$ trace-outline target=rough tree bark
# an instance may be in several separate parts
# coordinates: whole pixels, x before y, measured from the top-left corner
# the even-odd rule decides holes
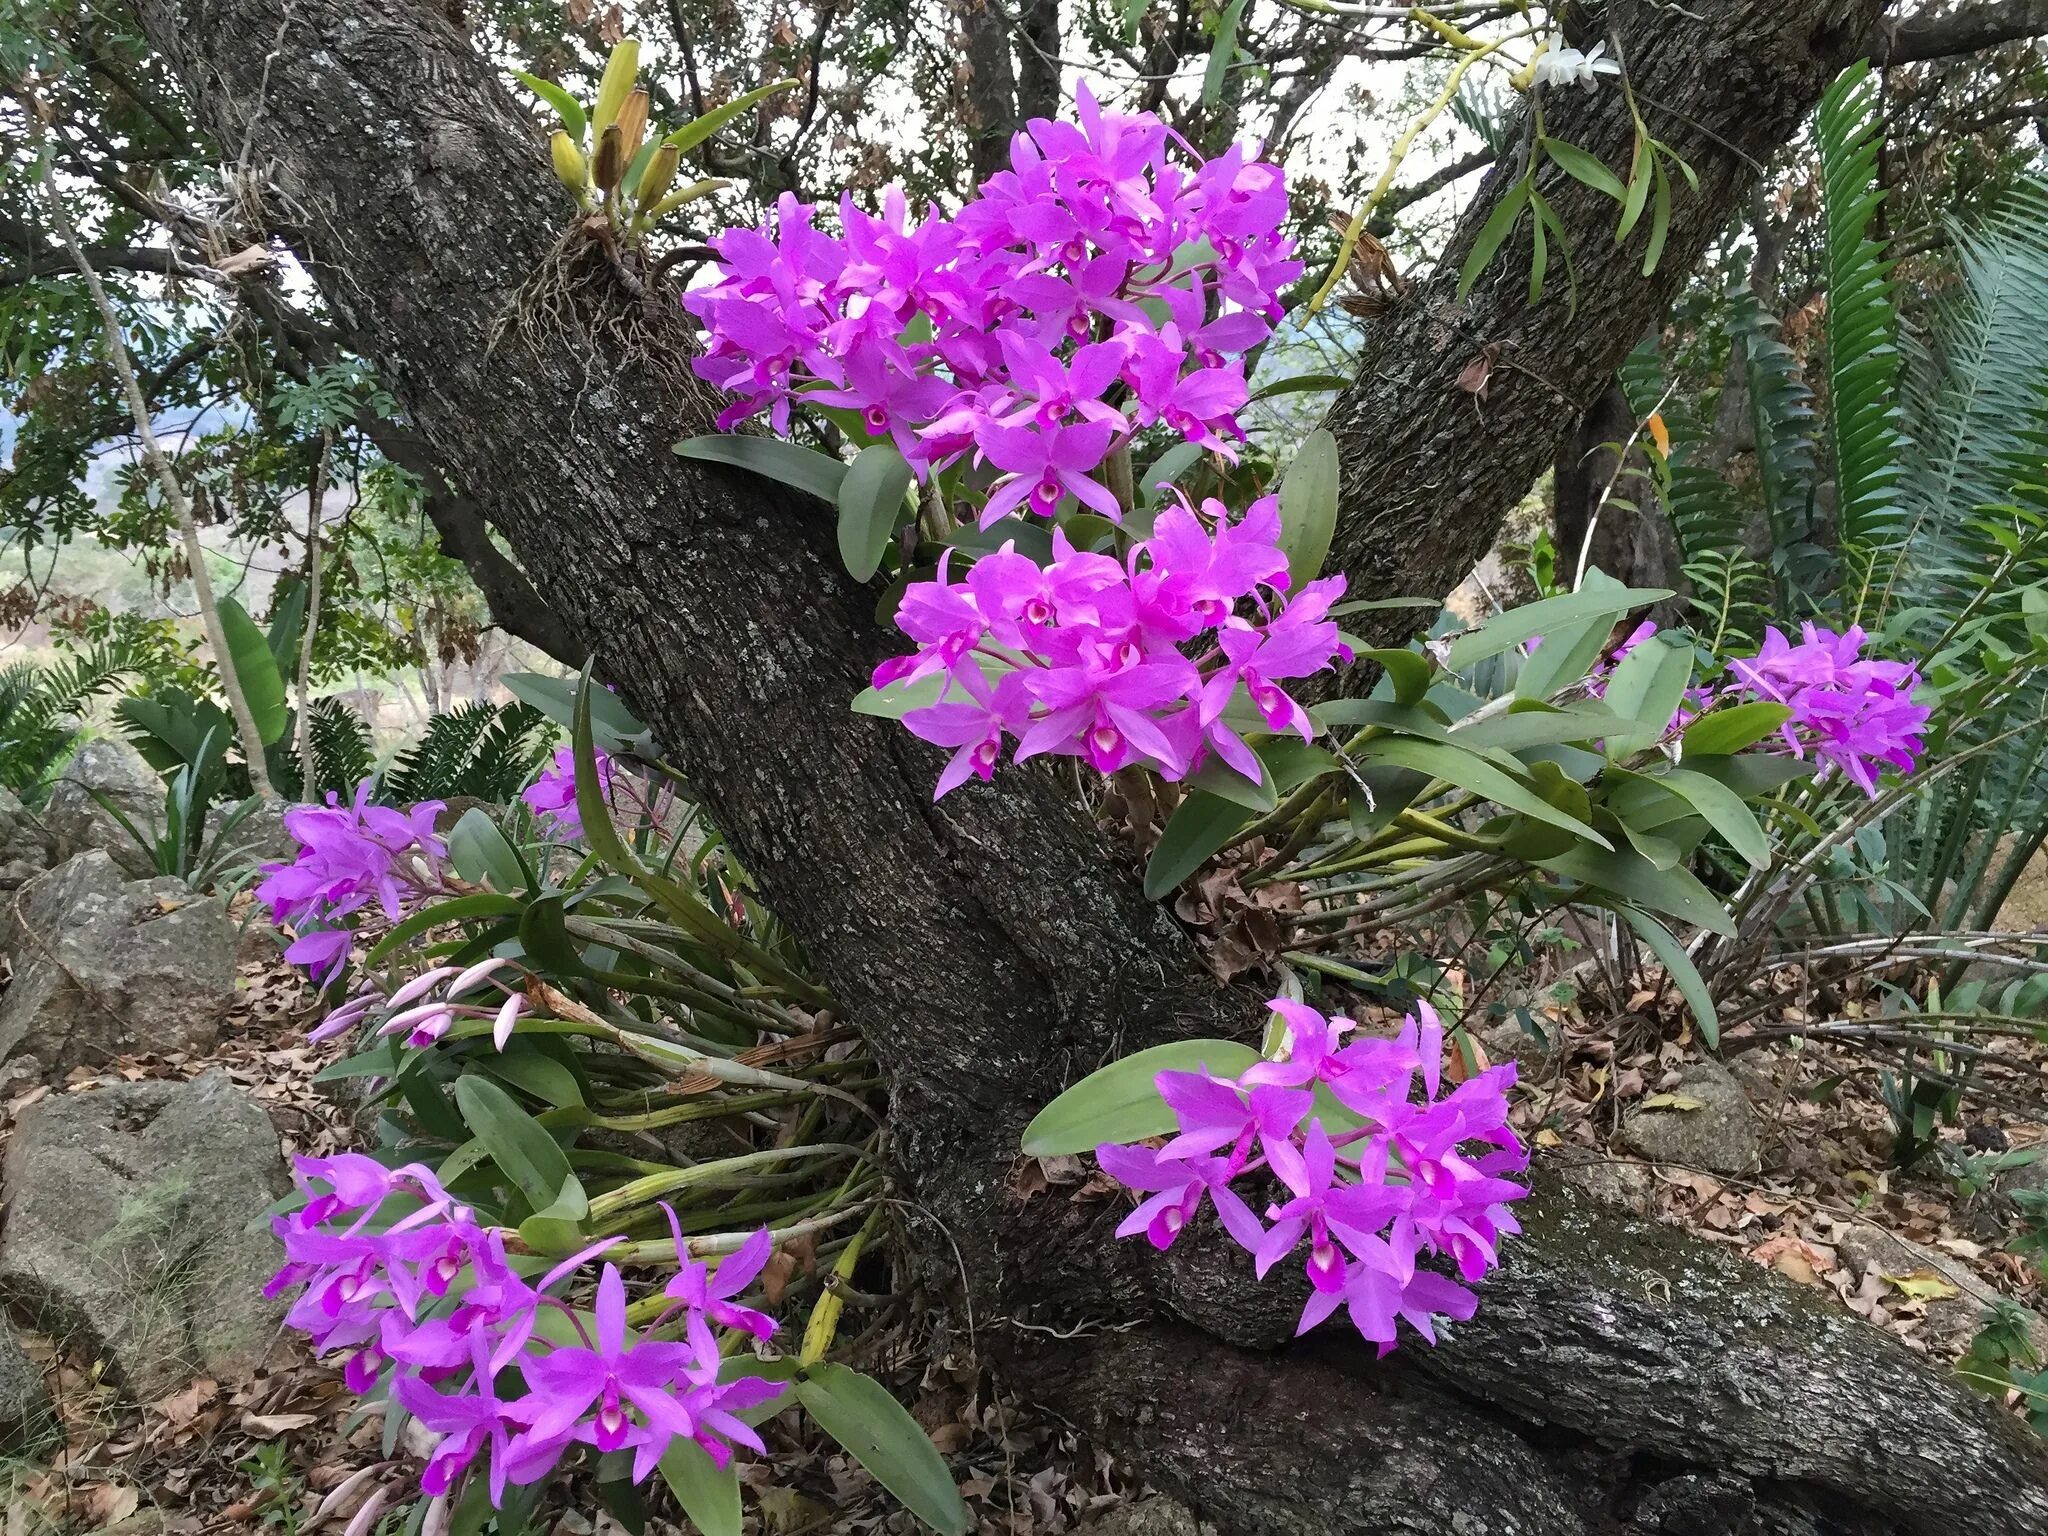
[[[1582,36],[1585,47],[1604,36],[1623,59],[1650,130],[1691,163],[1701,182],[1696,194],[1675,177],[1668,244],[1651,278],[1642,275],[1648,220],[1621,246],[1612,241],[1617,205],[1549,166],[1538,184],[1572,234],[1577,308],[1555,252],[1540,303],[1526,302],[1532,251],[1528,216],[1464,303],[1455,298],[1463,263],[1495,203],[1523,174],[1522,153],[1496,166],[1466,211],[1433,276],[1402,309],[1368,326],[1358,379],[1333,405],[1325,422],[1340,441],[1346,516],[1333,547],[1332,564],[1348,573],[1352,596],[1380,597],[1453,588],[1492,545],[1502,521],[1641,336],[1653,327],[1776,150],[1790,140],[1832,74],[1874,36],[1882,0],[1722,0],[1680,7],[1653,0],[1615,0]],[[1597,91],[1553,90],[1545,98],[1546,132],[1622,168],[1629,164],[1635,129],[1623,93],[1610,85]],[[1362,632],[1383,643],[1399,639],[1412,619],[1397,613],[1361,616]],[[1482,393],[1467,389],[1475,361],[1488,371]]]
[[[959,82],[969,132],[973,181],[976,186],[1007,165],[1010,140],[1018,125],[1016,78],[1007,21],[996,0],[963,0],[958,11],[964,70]]]
[[[933,1281],[965,1292],[957,1321],[1012,1388],[1079,1421],[1232,1533],[1491,1532],[1578,1536],[1667,1508],[1693,1532],[1732,1499],[1771,1532],[1943,1532],[1965,1515],[1990,1536],[2020,1536],[2048,1525],[2048,1459],[2023,1428],[1920,1366],[1895,1343],[1779,1280],[1681,1237],[1545,1196],[1473,1325],[1452,1345],[1372,1363],[1342,1341],[1291,1341],[1300,1294],[1254,1285],[1218,1244],[1192,1240],[1163,1257],[1109,1240],[1109,1205],[1016,1196],[1011,1181],[1020,1126],[1055,1087],[1114,1054],[1174,1035],[1252,1028],[1256,1002],[1208,983],[1186,938],[1045,774],[1023,770],[931,803],[937,756],[898,729],[844,709],[888,644],[873,621],[874,595],[840,570],[825,510],[772,485],[673,458],[670,439],[703,428],[707,407],[681,363],[674,307],[629,301],[601,263],[556,240],[567,213],[534,130],[464,39],[408,0],[136,0],[144,24],[218,142],[253,144],[340,324],[457,480],[492,491],[495,521],[605,672],[675,751],[717,820],[868,1039],[891,1082],[896,1168]],[[520,290],[540,270],[557,273],[552,307]]]
[[[969,116],[972,170],[975,185],[1008,166],[1010,138],[1032,118],[1057,114],[1060,100],[1060,19],[1057,0],[999,0],[962,0],[958,10],[965,73],[960,85]]]
[[[1570,580],[1583,561],[1630,586],[1683,589],[1682,561],[1668,518],[1635,474],[1647,473],[1638,420],[1618,379],[1612,380],[1598,392],[1556,452],[1552,470],[1552,531],[1560,580]],[[1683,597],[1668,600],[1649,616],[1661,623],[1683,622]],[[1617,462],[1617,448],[1633,440],[1626,469]]]

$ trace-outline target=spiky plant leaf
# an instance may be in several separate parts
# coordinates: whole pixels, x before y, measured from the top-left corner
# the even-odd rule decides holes
[[[556,729],[540,711],[521,703],[498,705],[480,702],[465,704],[433,717],[419,741],[400,755],[383,779],[380,796],[393,804],[469,796],[498,803],[512,798],[552,749]]]
[[[19,663],[0,674],[0,783],[32,805],[41,801],[78,735],[78,717],[90,699],[109,691],[144,664],[140,646],[117,638],[47,664]]]
[[[340,698],[326,697],[313,699],[308,706],[308,734],[314,762],[316,791],[322,795],[331,792],[347,797],[358,783],[375,771],[375,754],[368,724]]]
[[[2039,477],[2042,449],[2037,435],[2048,429],[2048,329],[2039,320],[2048,310],[2048,186],[2023,182],[1979,222],[1951,226],[1959,280],[1936,303],[1925,343],[1909,347],[1902,396],[1910,448],[1901,489],[1912,517],[1908,536],[1879,611],[1916,606],[1951,611],[1972,601],[1992,570],[2002,570],[2001,551],[1986,544],[1980,509],[2009,500],[2016,481]]]
[[[1872,572],[1902,540],[1908,520],[1900,490],[1904,461],[1897,388],[1900,366],[1889,259],[1871,232],[1884,195],[1876,177],[1881,130],[1876,80],[1867,62],[1859,62],[1841,75],[1822,97],[1815,131],[1821,153],[1825,266],[1828,282],[1828,344],[1832,446],[1837,489],[1837,535],[1846,570],[1841,601],[1849,617],[1859,616],[1872,595]]]

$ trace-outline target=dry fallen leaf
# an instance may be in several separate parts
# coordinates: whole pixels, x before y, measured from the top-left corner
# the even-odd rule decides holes
[[[1827,1266],[1827,1255],[1812,1245],[1797,1237],[1787,1234],[1766,1240],[1748,1253],[1753,1261],[1766,1265],[1801,1284],[1819,1284],[1819,1270]]]
[[[1960,1289],[1933,1269],[1921,1269],[1902,1276],[1886,1276],[1892,1285],[1911,1299],[1923,1301],[1949,1299],[1961,1295]]]
[[[1640,1107],[1645,1110],[1666,1109],[1685,1112],[1696,1111],[1706,1107],[1703,1100],[1680,1093],[1664,1092],[1651,1095],[1642,1100]]]
[[[259,1414],[248,1413],[243,1415],[240,1424],[244,1430],[259,1439],[269,1439],[291,1431],[303,1428],[316,1422],[317,1415],[310,1413]]]
[[[132,1485],[99,1484],[86,1490],[79,1502],[87,1524],[93,1526],[109,1526],[126,1519],[135,1513],[139,1505],[139,1491]]]
[[[210,1379],[202,1378],[194,1381],[184,1390],[161,1399],[153,1406],[174,1425],[183,1426],[196,1418],[199,1412],[218,1392],[218,1384]]]

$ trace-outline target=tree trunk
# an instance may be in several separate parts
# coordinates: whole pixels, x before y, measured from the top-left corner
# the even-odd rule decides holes
[[[536,133],[465,40],[406,0],[137,0],[144,24],[219,143],[250,144],[303,233],[303,254],[344,329],[459,483],[493,489],[493,516],[544,594],[664,742],[873,1049],[890,1082],[895,1166],[929,1287],[964,1298],[956,1322],[1011,1387],[1080,1423],[1230,1532],[1505,1531],[1575,1536],[1633,1518],[1643,1498],[1681,1518],[1746,1499],[1776,1532],[1977,1532],[2016,1536],[2048,1524],[2048,1459],[2022,1426],[1921,1367],[1896,1343],[1772,1276],[1682,1237],[1547,1196],[1457,1344],[1373,1362],[1344,1338],[1291,1340],[1301,1292],[1252,1284],[1241,1255],[1195,1235],[1167,1255],[1110,1240],[1111,1204],[1017,1195],[1012,1184],[1020,1127],[1056,1088],[1114,1055],[1174,1036],[1255,1029],[1257,998],[1215,987],[1166,910],[1140,897],[1127,856],[1105,844],[1048,773],[1020,768],[932,803],[938,755],[899,728],[846,709],[889,643],[873,619],[875,593],[843,574],[827,510],[768,482],[673,457],[670,440],[705,428],[710,403],[688,373],[674,296],[630,299],[580,237],[556,238],[570,214]],[[553,273],[549,307],[519,290],[540,271]]]
[[[1606,9],[1605,36],[1622,57],[1651,132],[1683,156],[1700,178],[1697,194],[1674,171],[1669,240],[1651,278],[1641,275],[1650,219],[1617,246],[1618,205],[1548,165],[1537,184],[1569,232],[1577,300],[1554,242],[1541,300],[1528,304],[1532,249],[1528,214],[1463,303],[1455,298],[1463,264],[1494,205],[1522,176],[1523,154],[1497,164],[1464,215],[1434,275],[1400,310],[1369,323],[1358,379],[1332,406],[1326,421],[1340,443],[1344,507],[1330,562],[1349,576],[1351,597],[1370,598],[1452,590],[1493,543],[1502,522],[1642,335],[1654,327],[1775,151],[1788,142],[1832,75],[1872,35],[1881,0],[1719,0],[1681,7],[1650,0],[1618,0]],[[1636,133],[1624,94],[1610,78],[1593,91],[1553,90],[1545,96],[1546,131],[1627,174]],[[1412,627],[1412,614],[1360,614],[1358,631],[1379,643],[1397,641]],[[1467,387],[1484,359],[1492,359],[1481,394]]]
[[[970,160],[973,185],[978,186],[990,176],[1007,167],[1011,138],[1020,125],[1017,105],[1015,71],[1005,16],[997,0],[963,0],[960,10],[963,76],[958,84],[970,139]]]
[[[971,138],[971,164],[974,186],[1008,166],[1010,140],[1031,118],[1056,116],[1061,101],[1059,0],[1016,0],[1014,26],[1006,0],[963,0],[959,9],[964,76],[960,84]]]
[[[1681,559],[1673,530],[1647,479],[1647,459],[1639,436],[1621,463],[1616,452],[1638,434],[1639,421],[1617,379],[1601,390],[1556,453],[1552,479],[1552,530],[1559,580],[1569,584],[1582,567],[1595,567],[1629,586],[1682,589]],[[1674,599],[1663,605],[1651,617],[1662,623],[1681,621],[1683,601]]]
[[[1020,124],[1035,117],[1053,117],[1059,114],[1062,97],[1061,72],[1062,26],[1059,0],[1017,0],[1017,114]]]

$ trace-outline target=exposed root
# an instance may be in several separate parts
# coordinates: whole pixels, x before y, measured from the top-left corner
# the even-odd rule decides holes
[[[717,396],[693,372],[688,362],[698,349],[694,332],[678,303],[679,294],[659,267],[651,267],[638,252],[620,250],[603,219],[590,216],[567,225],[550,250],[509,301],[490,338],[487,357],[510,337],[539,354],[558,349],[582,354],[585,396],[601,382],[634,374],[646,376],[639,388],[682,394],[698,405],[705,420],[718,409]]]

